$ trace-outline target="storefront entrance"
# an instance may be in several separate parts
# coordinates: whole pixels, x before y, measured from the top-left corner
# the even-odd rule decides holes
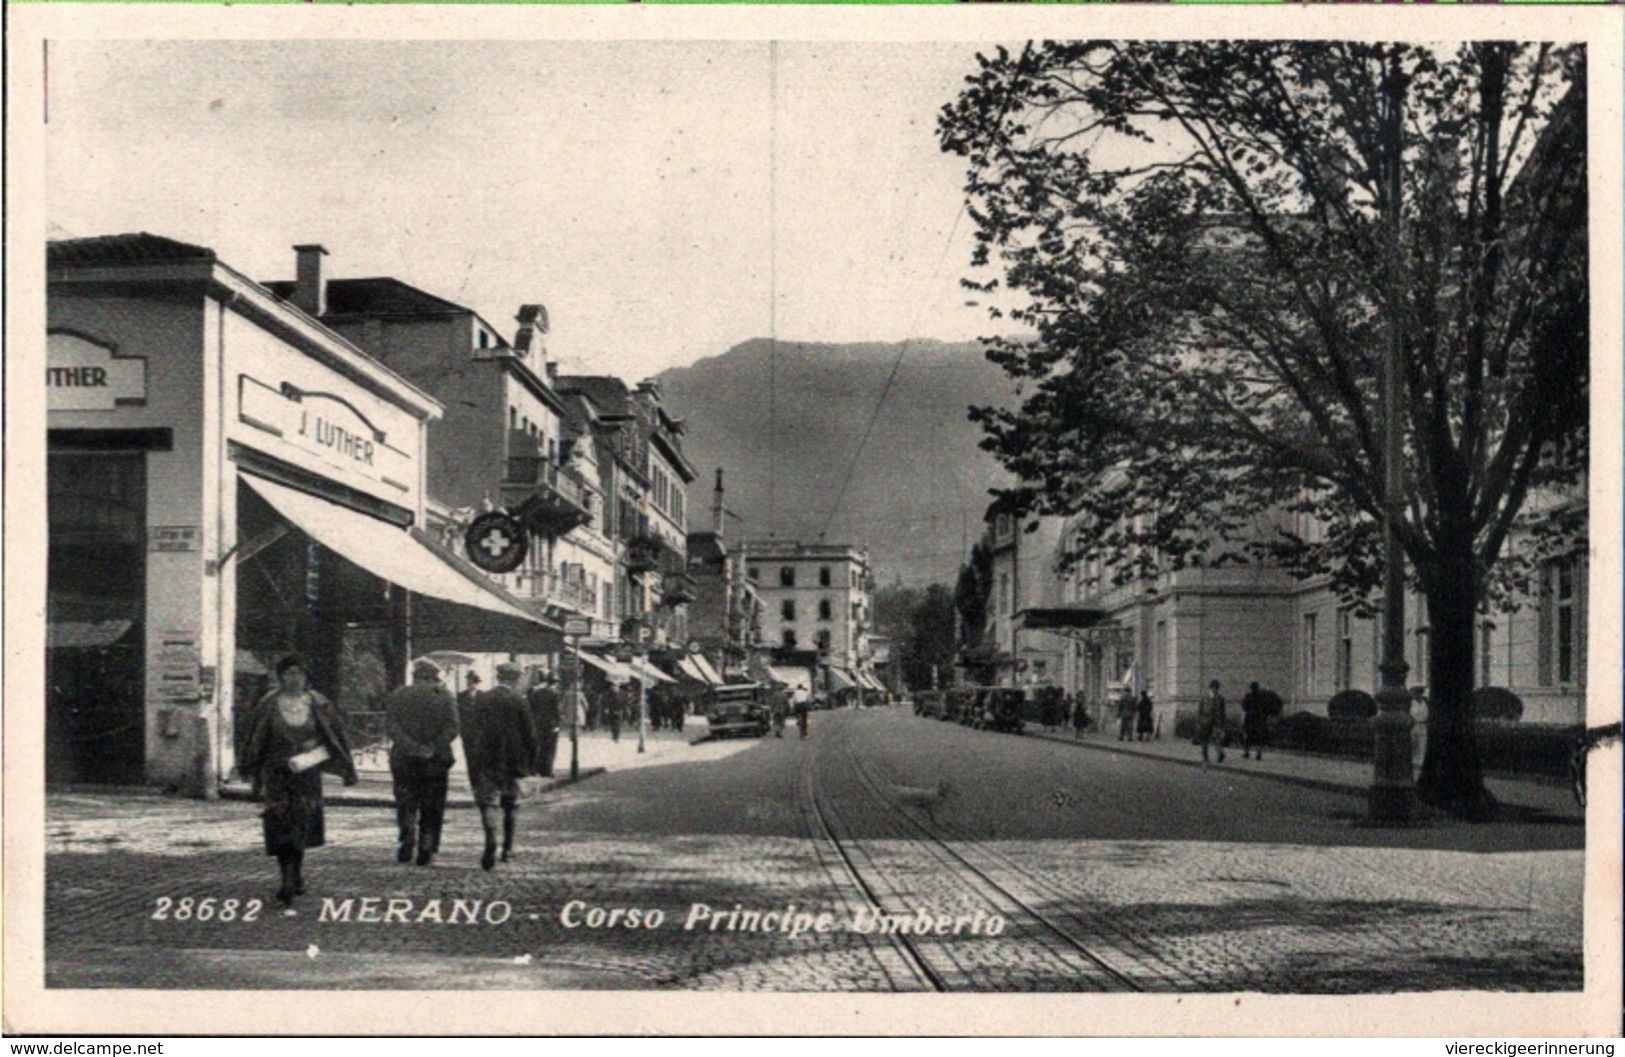
[[[140,452],[51,453],[48,458],[48,520],[49,524],[46,679],[47,782],[137,784],[143,780],[145,757],[144,685],[146,564],[146,455]]]

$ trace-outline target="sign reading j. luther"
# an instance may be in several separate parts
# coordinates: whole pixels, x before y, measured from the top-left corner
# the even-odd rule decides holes
[[[144,403],[146,398],[146,361],[142,357],[118,357],[113,347],[102,345],[80,335],[64,331],[48,333],[46,379],[49,411],[95,411],[112,410],[121,405]]]

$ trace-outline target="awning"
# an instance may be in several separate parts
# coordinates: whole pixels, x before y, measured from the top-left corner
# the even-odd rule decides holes
[[[661,671],[642,657],[634,657],[628,664],[633,676],[644,682],[652,682],[673,683],[677,680]]]
[[[241,479],[287,520],[312,539],[373,574],[426,599],[452,603],[478,613],[469,615],[467,635],[482,638],[492,630],[481,625],[478,612],[506,617],[506,631],[534,634],[537,629],[556,630],[556,626],[529,612],[502,589],[476,572],[471,574],[452,563],[455,556],[422,533],[402,529],[314,495],[244,473]],[[460,642],[463,649],[479,649],[483,641]],[[428,646],[414,635],[416,647]]]
[[[724,680],[704,654],[692,654],[689,659],[711,685],[723,685]]]
[[[615,660],[585,651],[580,651],[579,656],[582,661],[598,669],[614,680],[621,681],[633,679],[633,674],[626,666]]]
[[[694,657],[688,656],[679,656],[676,662],[678,668],[686,676],[704,686],[718,685],[707,677],[706,673],[696,661]]]
[[[828,669],[830,689],[835,692],[840,692],[855,688],[857,684],[853,679],[851,673],[839,667],[832,666]]]
[[[867,688],[877,692],[884,692],[884,686],[870,673],[861,671],[857,673],[860,680],[863,684]]]
[[[793,701],[799,701],[810,698],[812,690],[810,673],[805,669],[779,666],[772,666],[767,670],[773,680],[791,691]]]

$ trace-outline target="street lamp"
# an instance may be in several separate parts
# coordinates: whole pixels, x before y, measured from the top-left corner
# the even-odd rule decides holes
[[[1382,88],[1384,102],[1383,151],[1387,167],[1386,246],[1388,332],[1383,361],[1384,464],[1384,582],[1381,687],[1375,695],[1379,710],[1373,722],[1374,744],[1373,782],[1369,791],[1368,812],[1371,822],[1407,823],[1414,815],[1415,797],[1411,752],[1411,699],[1406,687],[1407,664],[1404,657],[1404,558],[1397,527],[1403,512],[1404,438],[1401,373],[1403,296],[1400,271],[1402,128],[1405,84],[1397,50],[1390,48],[1386,52]]]

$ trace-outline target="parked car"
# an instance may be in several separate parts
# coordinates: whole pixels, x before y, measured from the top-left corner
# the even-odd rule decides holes
[[[770,728],[772,712],[772,688],[751,682],[716,686],[710,693],[706,708],[706,712],[711,736],[720,738],[738,734],[765,736]]]
[[[1012,733],[1022,733],[1026,703],[1026,693],[1024,689],[1015,687],[985,687],[977,690],[974,707],[974,725],[979,728]]]
[[[936,718],[942,718],[944,694],[940,691],[919,691],[913,695],[913,705],[915,714],[923,717]]]

